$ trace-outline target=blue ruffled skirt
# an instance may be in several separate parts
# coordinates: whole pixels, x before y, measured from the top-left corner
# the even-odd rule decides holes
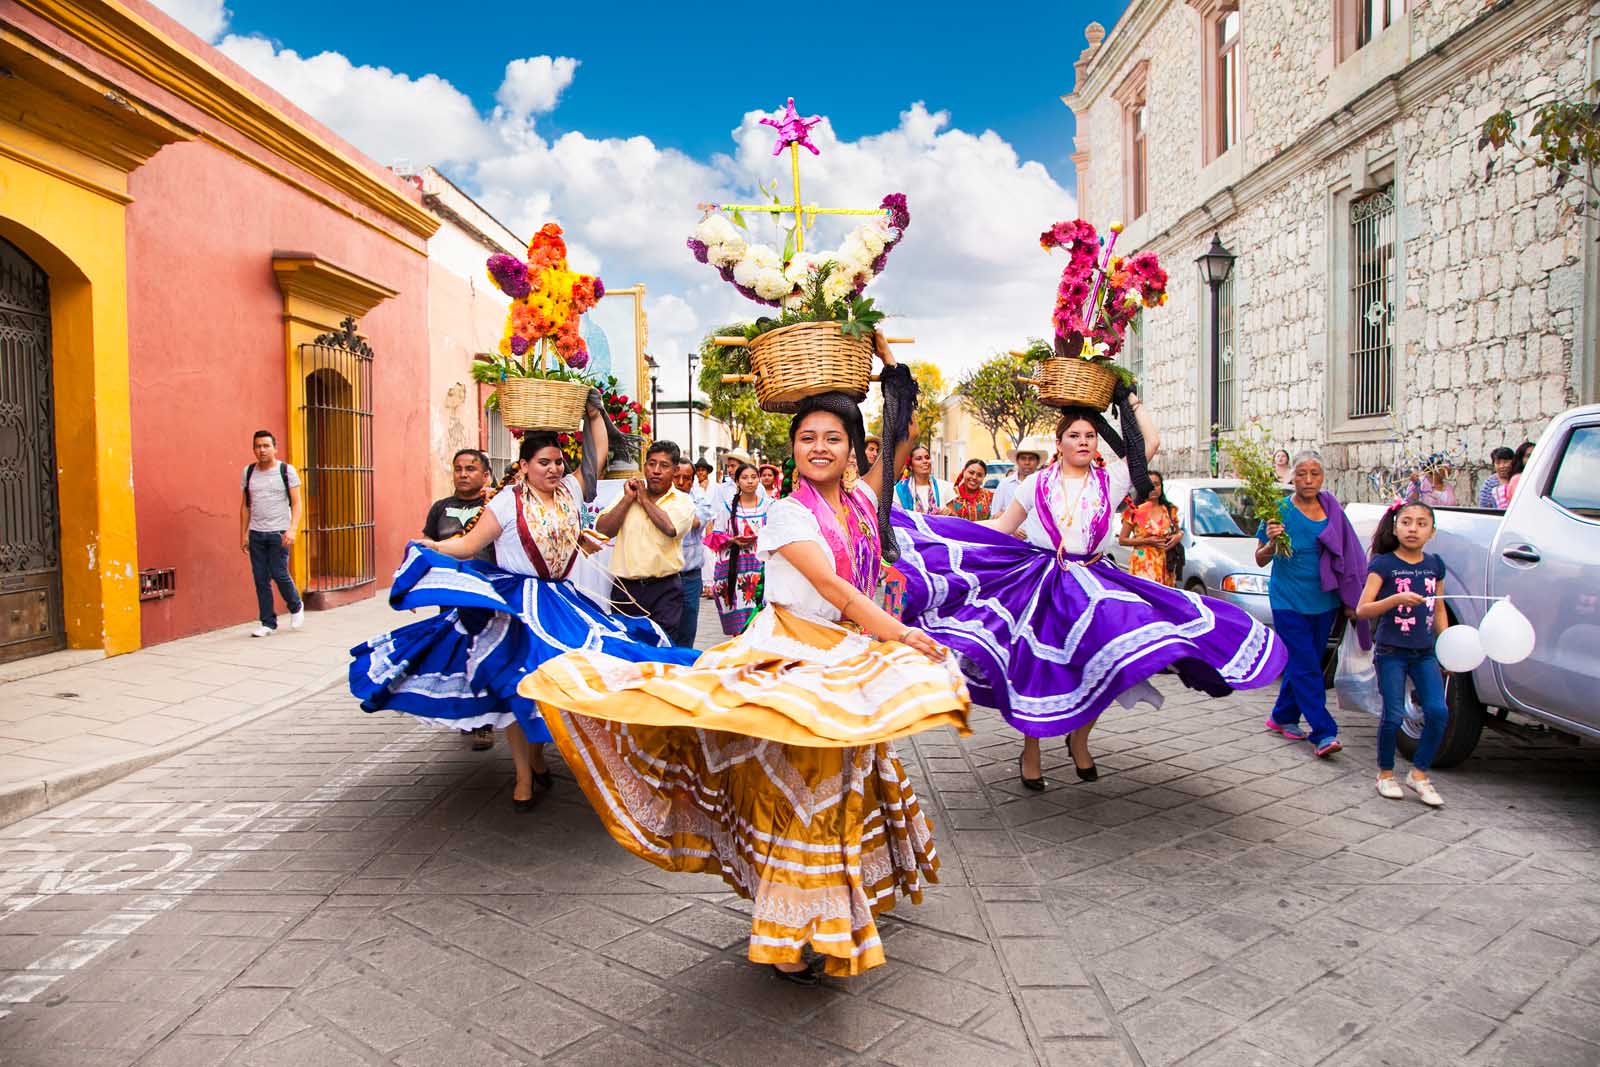
[[[460,730],[519,723],[530,742],[552,740],[534,702],[516,693],[519,681],[551,658],[574,650],[594,651],[634,662],[694,663],[698,651],[672,647],[667,636],[651,621],[607,613],[568,583],[509,573],[479,561],[459,561],[412,543],[389,591],[394,608],[442,607],[442,612],[384,634],[353,648],[348,685],[364,711],[399,711]]]

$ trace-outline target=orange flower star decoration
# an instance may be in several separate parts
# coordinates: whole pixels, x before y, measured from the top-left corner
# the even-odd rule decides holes
[[[520,358],[548,337],[567,366],[579,371],[588,365],[588,347],[579,332],[580,316],[595,305],[606,291],[599,277],[578,274],[567,268],[567,250],[559,224],[547,222],[529,243],[526,263],[502,252],[488,258],[488,275],[495,286],[513,299],[499,350],[506,356]]]

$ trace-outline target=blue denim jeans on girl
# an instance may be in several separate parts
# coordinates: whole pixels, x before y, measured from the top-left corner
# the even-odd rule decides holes
[[[1384,712],[1378,734],[1378,761],[1380,770],[1393,770],[1397,736],[1405,715],[1406,682],[1409,678],[1424,717],[1424,727],[1412,762],[1415,770],[1427,772],[1442,740],[1448,719],[1442,672],[1432,649],[1406,649],[1380,645],[1375,652],[1374,661],[1384,705]]]

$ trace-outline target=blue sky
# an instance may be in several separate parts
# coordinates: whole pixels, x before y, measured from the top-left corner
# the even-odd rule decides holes
[[[691,15],[679,3],[607,4],[470,5],[459,18],[388,3],[348,0],[333,4],[308,0],[231,0],[231,33],[263,35],[305,56],[330,48],[357,62],[417,75],[433,72],[450,81],[483,109],[491,107],[507,61],[529,55],[571,56],[581,62],[580,75],[545,124],[548,131],[581,130],[596,138],[641,135],[699,158],[731,150],[730,132],[747,108],[778,107],[791,94],[804,113],[828,113],[840,137],[854,138],[889,126],[914,100],[950,112],[952,125],[969,130],[994,129],[1024,157],[1042,162],[1060,184],[1071,188],[1072,116],[1058,98],[1072,87],[1071,65],[1084,45],[1083,27],[1096,19],[1109,28],[1126,5],[1123,0],[1001,5],[990,9],[996,17],[971,17],[983,4],[793,5],[801,20],[840,10],[859,11],[848,28],[814,24],[792,34],[778,28],[788,21],[785,5],[705,5]],[[488,22],[508,14],[500,29]]]
[[[869,208],[893,191],[908,195],[913,225],[871,293],[890,314],[895,332],[918,337],[910,358],[938,362],[951,380],[983,358],[1045,332],[1061,263],[1039,250],[1038,233],[1075,213],[1072,115],[1062,103],[1090,20],[1113,26],[1125,0],[996,6],[991,18],[981,5],[799,7],[798,18],[845,11],[830,24],[787,29],[788,10],[774,4],[685,10],[683,5],[461,5],[420,10],[365,0],[153,0],[190,28],[381,164],[412,170],[434,164],[522,237],[553,219],[565,228],[574,266],[618,286],[646,284],[652,349],[667,374],[715,327],[762,313],[683,248],[705,202],[747,202],[762,183],[787,178],[787,162],[771,158],[772,133],[758,122],[793,95],[800,111],[827,119],[812,136],[823,156],[803,163],[807,202]],[[808,247],[829,248],[843,238],[844,223],[825,220]]]

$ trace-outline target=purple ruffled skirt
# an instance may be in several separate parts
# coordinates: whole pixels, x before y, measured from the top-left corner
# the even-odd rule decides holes
[[[1285,667],[1286,651],[1273,632],[1233,605],[1131,576],[1107,560],[1091,565],[1062,567],[1052,553],[969,521],[895,511],[892,519],[901,554],[897,567],[905,579],[904,618],[958,653],[974,702],[997,708],[1011,725],[1028,736],[1057,737],[1095,720],[1114,700],[1159,699],[1147,680],[1171,666],[1186,685],[1214,696],[1273,683]]]

